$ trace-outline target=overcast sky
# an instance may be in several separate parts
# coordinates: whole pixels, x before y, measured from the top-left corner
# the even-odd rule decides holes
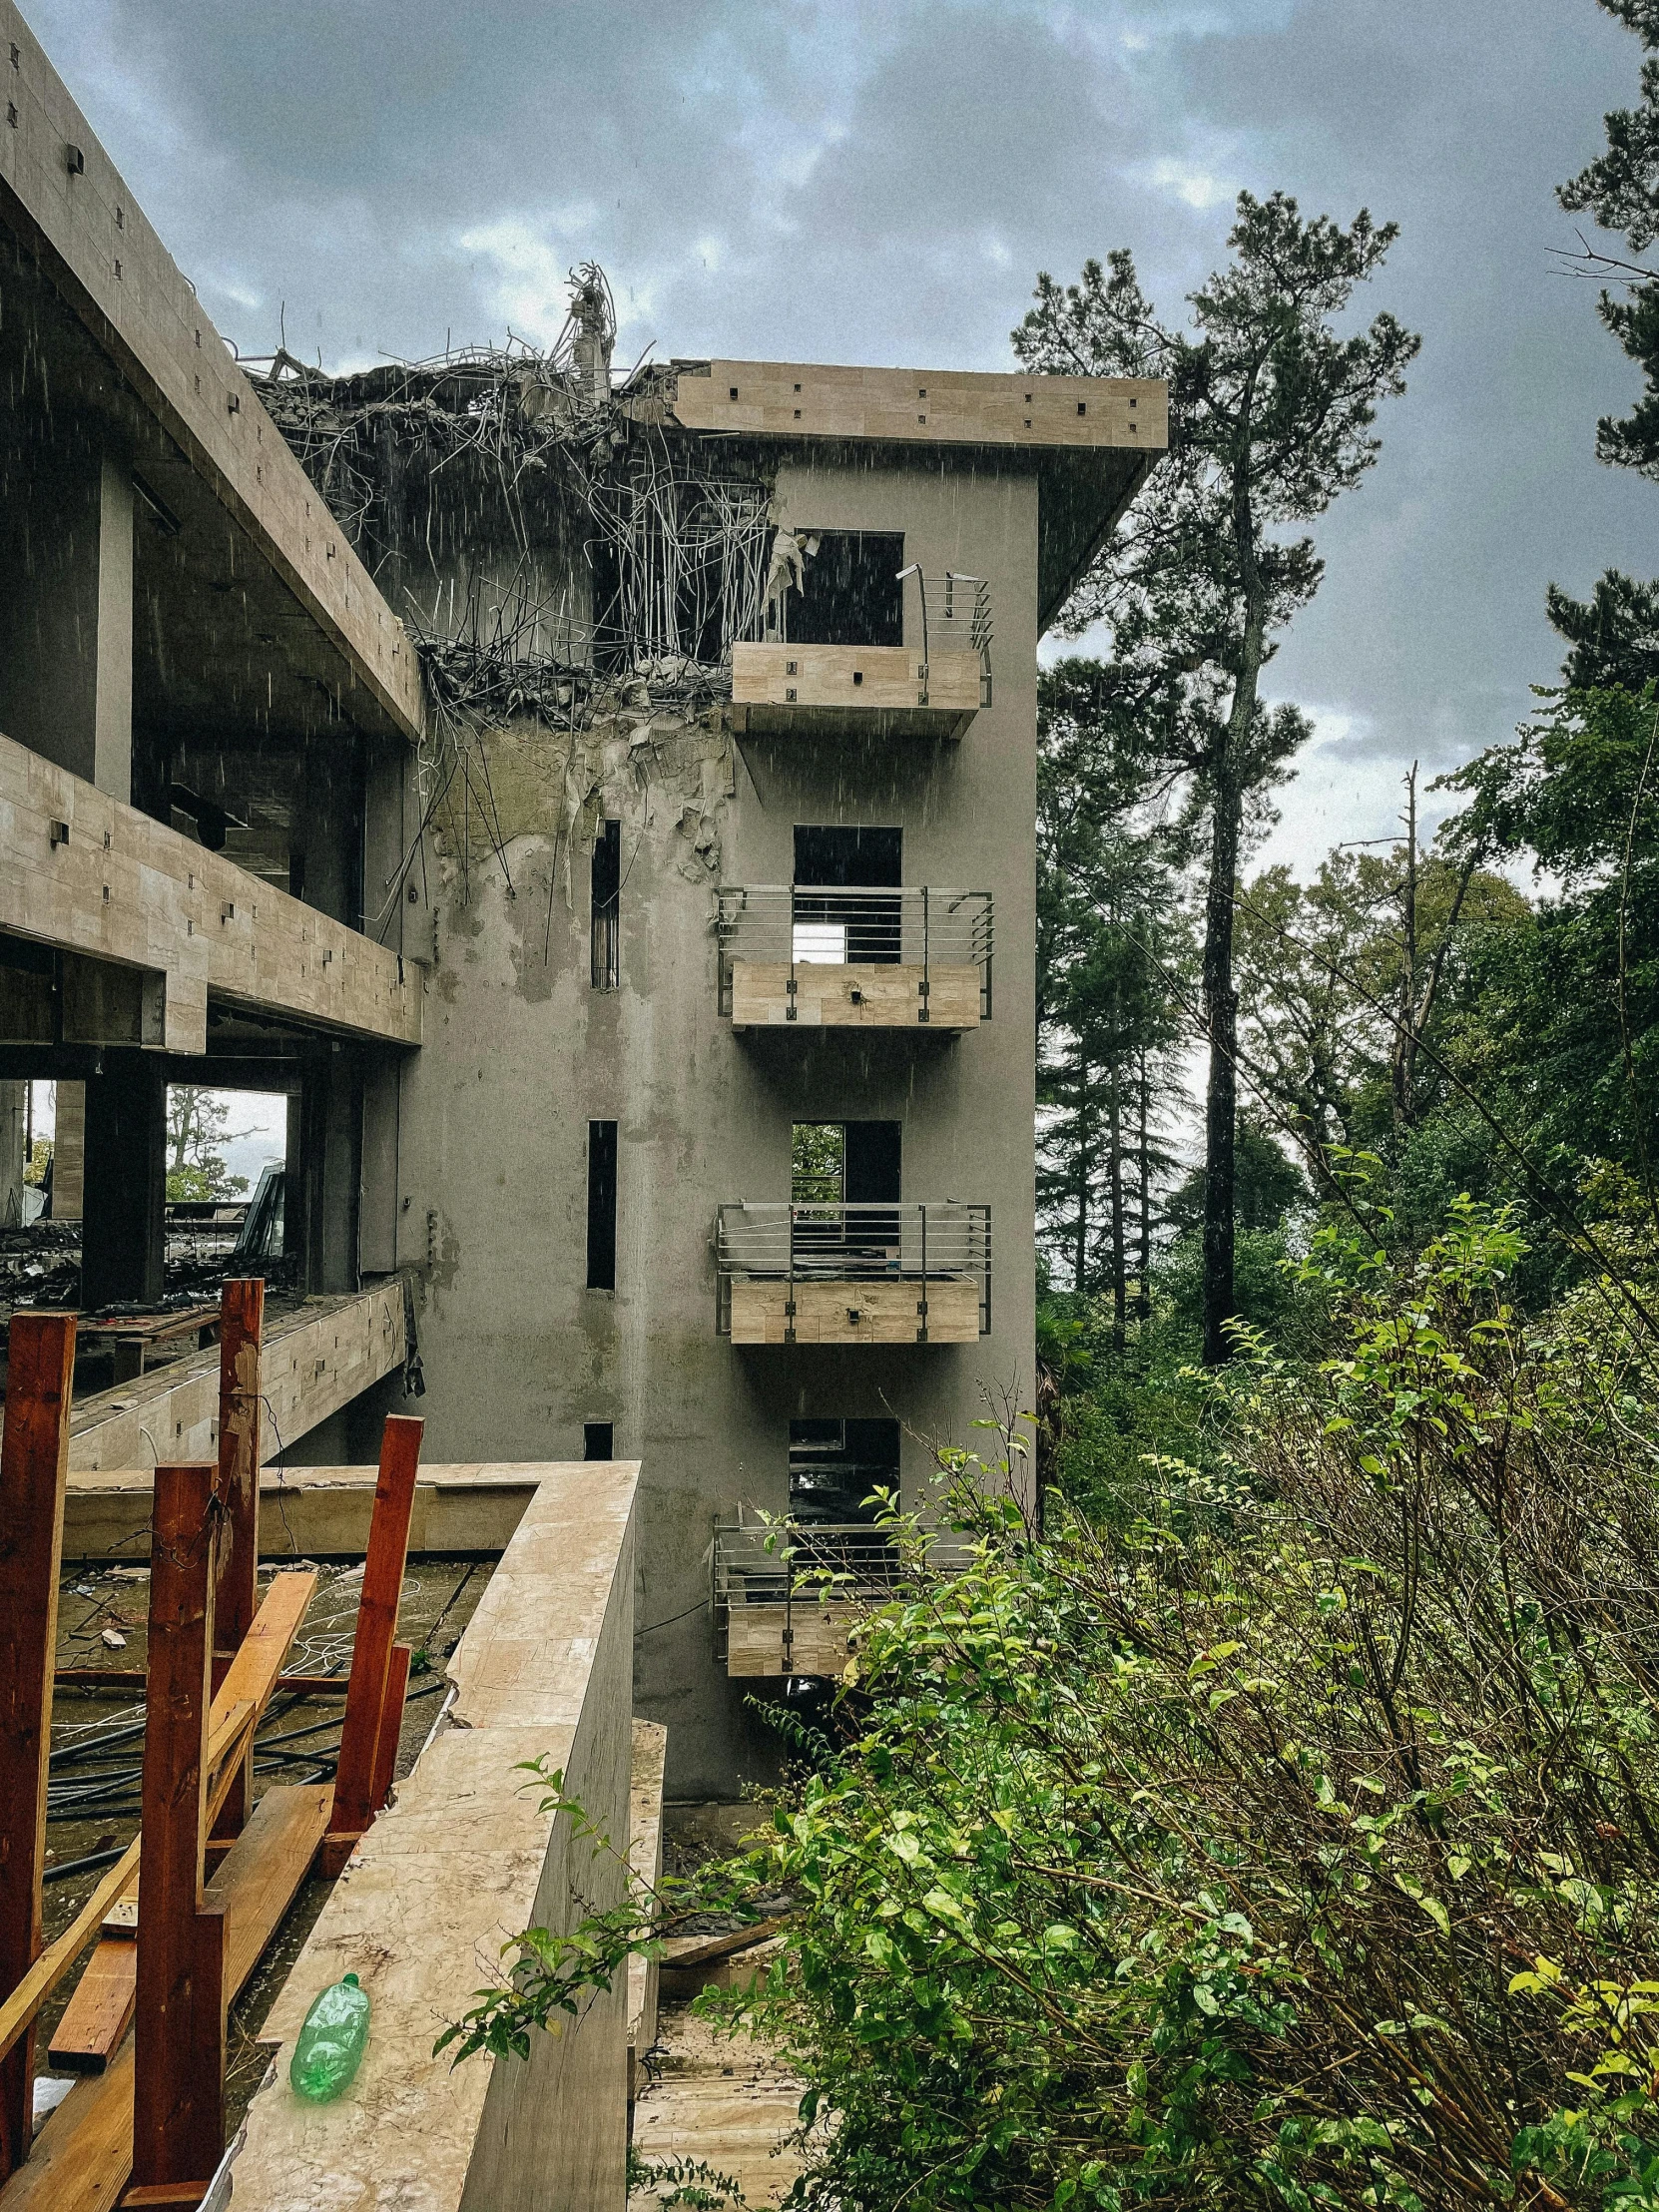
[[[1307,210],[1398,220],[1403,236],[1369,295],[1424,334],[1409,393],[1384,410],[1382,462],[1319,529],[1330,578],[1271,671],[1272,689],[1313,712],[1319,728],[1269,852],[1308,865],[1332,840],[1386,830],[1411,757],[1439,770],[1506,736],[1560,660],[1541,610],[1547,580],[1584,591],[1607,564],[1653,574],[1659,490],[1594,463],[1594,419],[1632,396],[1634,373],[1595,319],[1593,290],[1552,266],[1549,250],[1574,243],[1551,189],[1597,151],[1602,111],[1635,97],[1638,45],[1590,0],[612,0],[580,7],[524,0],[23,0],[33,26],[223,330],[249,352],[286,343],[333,368],[514,332],[546,343],[563,322],[565,270],[591,255],[611,273],[622,321],[619,350],[998,369],[1038,268],[1069,277],[1087,256],[1129,245],[1153,299],[1169,314],[1220,256],[1236,191],[1288,189]]]

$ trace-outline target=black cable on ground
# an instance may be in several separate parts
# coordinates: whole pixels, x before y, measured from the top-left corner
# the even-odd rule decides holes
[[[124,1845],[95,1853],[74,1861],[47,1867],[41,1877],[43,1883],[52,1883],[113,1864],[122,1858],[129,1846]]]

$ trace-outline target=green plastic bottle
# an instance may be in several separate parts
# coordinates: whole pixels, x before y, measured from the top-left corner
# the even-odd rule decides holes
[[[342,1980],[323,1989],[310,2006],[298,2035],[288,2074],[295,2093],[311,2102],[326,2102],[338,2096],[350,2083],[363,2056],[369,2028],[370,2002],[355,1973],[347,1972]]]

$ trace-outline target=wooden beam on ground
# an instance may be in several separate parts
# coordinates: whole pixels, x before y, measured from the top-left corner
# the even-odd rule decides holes
[[[323,1846],[323,1872],[335,1876],[372,1821],[377,1746],[384,1712],[423,1425],[419,1418],[391,1415],[386,1419],[358,1612],[329,1831]]]
[[[134,2039],[129,2034],[106,2072],[78,2082],[48,2117],[28,2163],[0,2187],[0,2212],[113,2212],[130,2175],[132,2154],[135,2057]]]
[[[192,2183],[203,2194],[223,2154],[225,2026],[223,1978],[224,1910],[204,1900],[203,1866],[207,1795],[217,1518],[212,1508],[217,1469],[211,1464],[161,1465],[156,1469],[149,1628],[149,1683],[143,1778],[143,1872],[137,1950],[136,2060],[132,2175],[136,2188]]]
[[[6,1423],[0,1446],[0,1991],[10,1992],[44,1949],[42,1901],[48,1768],[75,1332],[73,1315],[41,1314],[15,1316],[10,1327]],[[26,2162],[32,2140],[33,2017],[0,2063],[0,2180]]]
[[[242,1835],[207,1889],[207,1899],[223,1908],[226,1929],[225,1981],[228,1997],[233,1997],[250,1976],[310,1870],[328,1823],[332,1794],[329,1784],[276,1786],[266,1791]]]
[[[226,1281],[221,1296],[219,1445],[217,1491],[223,1516],[215,1607],[215,1690],[219,1687],[256,1618],[257,1594],[260,1448],[262,1421],[261,1364],[265,1289],[263,1278]],[[230,1839],[241,1831],[252,1808],[252,1737],[212,1829],[215,1839]]]
[[[208,1754],[210,1812],[221,1792],[231,1787],[232,1773],[220,1772],[228,1742],[242,1726],[252,1733],[280,1678],[279,1669],[300,1626],[317,1578],[315,1571],[281,1573],[273,1580],[252,1627],[226,1673],[210,1709]],[[60,2019],[48,2053],[53,2064],[67,2071],[98,2071],[108,2063],[133,2019],[137,1992],[137,1951],[132,1937],[112,1934],[101,1940]]]
[[[136,1879],[139,1861],[139,1839],[135,1839],[114,1867],[110,1869],[70,1927],[47,1946],[0,2007],[0,2055],[8,2053],[80,1954],[98,1935],[106,1917]]]

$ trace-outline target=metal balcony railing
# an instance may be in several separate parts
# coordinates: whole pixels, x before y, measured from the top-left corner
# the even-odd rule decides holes
[[[980,1018],[990,1018],[994,904],[990,892],[929,886],[872,887],[763,884],[721,886],[716,895],[716,925],[720,954],[720,1011],[731,1014],[733,966],[741,960],[788,967],[792,1019],[800,965],[892,965],[918,969],[916,1021],[928,1023],[932,969],[975,967],[979,978]]]
[[[722,1333],[731,1334],[733,1284],[768,1284],[784,1287],[783,1311],[793,1320],[798,1285],[912,1285],[920,1322],[915,1341],[926,1341],[929,1285],[971,1285],[976,1299],[966,1302],[969,1327],[976,1300],[979,1335],[990,1328],[990,1206],[953,1201],[836,1204],[745,1201],[721,1205],[716,1226]]]
[[[712,1608],[716,1655],[733,1673],[799,1675],[838,1673],[845,1662],[849,1632],[861,1616],[936,1576],[959,1571],[972,1554],[964,1539],[944,1532],[929,1533],[922,1557],[874,1523],[770,1522],[741,1519],[716,1522],[712,1558]]]

